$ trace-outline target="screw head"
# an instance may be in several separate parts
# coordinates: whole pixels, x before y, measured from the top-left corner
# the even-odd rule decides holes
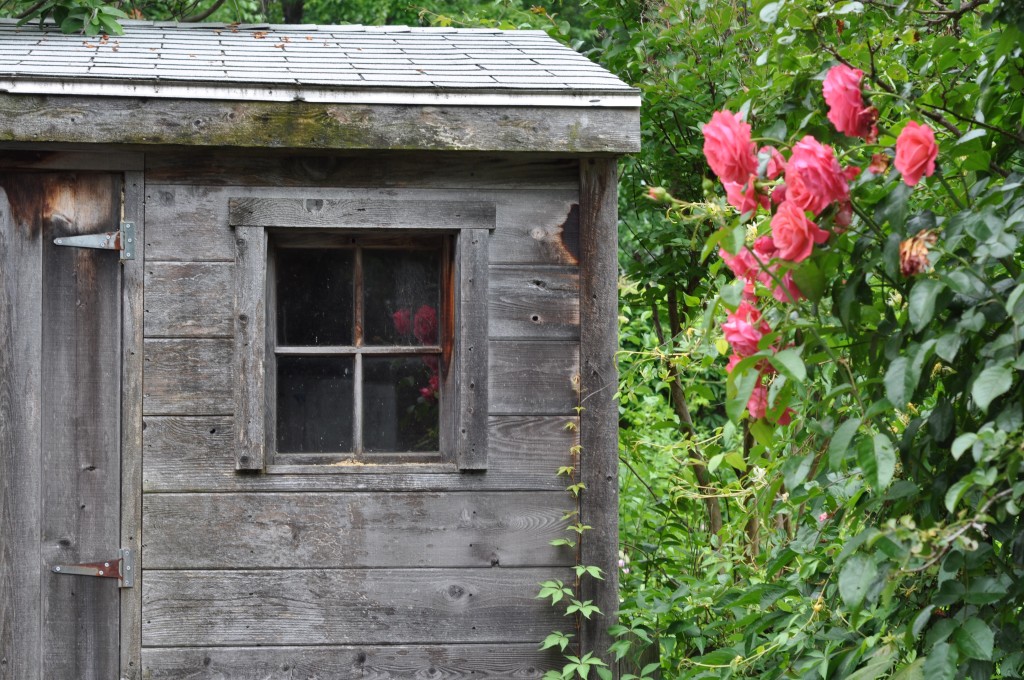
[[[60,572],[62,567],[58,566],[53,569],[57,572]]]

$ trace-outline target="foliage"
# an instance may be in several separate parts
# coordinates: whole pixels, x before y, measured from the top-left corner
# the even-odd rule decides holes
[[[1024,537],[1017,518],[1024,485],[1017,481],[1024,441],[1024,328],[1022,124],[1024,69],[1018,30],[998,23],[981,2],[947,6],[933,2],[828,4],[768,2],[749,8],[754,26],[733,25],[737,49],[725,60],[745,65],[743,86],[730,94],[731,109],[743,112],[765,142],[787,149],[806,135],[834,145],[843,164],[863,169],[851,186],[853,218],[837,202],[813,219],[828,232],[808,257],[761,261],[753,300],[768,325],[760,344],[727,375],[725,409],[731,420],[719,429],[712,418],[699,419],[696,436],[670,437],[678,452],[702,439],[727,519],[715,536],[692,530],[694,513],[672,501],[695,486],[674,455],[649,484],[650,508],[639,516],[652,527],[637,532],[624,504],[624,528],[637,535],[623,626],[660,640],[663,669],[674,677],[970,678],[1021,677],[1020,614]],[[761,206],[740,216],[718,198],[703,201],[684,194],[669,203],[680,235],[718,227],[704,252],[752,253],[755,238],[779,232]],[[821,80],[837,62],[864,70],[868,101],[879,110],[879,139],[869,144],[837,133],[827,118]],[[911,118],[934,127],[940,150],[937,171],[913,188],[890,164],[897,136]],[[703,320],[740,307],[745,287],[714,267],[704,271],[718,280],[719,295],[708,295]],[[727,351],[716,329],[698,320],[707,338],[668,345],[677,357],[654,365],[707,363],[707,345]],[[751,396],[761,384],[768,390],[765,416],[753,420]],[[771,295],[789,271],[803,300]],[[756,190],[767,195],[780,180],[769,181],[763,156]],[[627,358],[624,394],[629,401],[639,388]],[[641,446],[646,456],[658,455],[650,441]],[[695,280],[691,264],[678,273]],[[675,517],[682,526],[664,531]]]

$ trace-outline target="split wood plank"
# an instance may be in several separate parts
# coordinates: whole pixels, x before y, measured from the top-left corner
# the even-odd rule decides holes
[[[552,650],[539,650],[537,644],[478,644],[474,645],[381,645],[317,647],[313,646],[287,647],[147,648],[143,655],[143,673],[148,680],[222,680],[265,680],[269,678],[364,678],[368,680],[412,680],[423,678],[442,680],[540,680],[548,670],[561,669],[565,660]]]
[[[537,642],[566,623],[561,613],[548,602],[536,598],[537,583],[550,579],[571,580],[572,570],[547,567],[518,569],[379,569],[195,571],[146,570],[142,583],[144,608],[143,646],[318,645],[341,644],[411,644],[507,642]]]
[[[147,542],[142,556],[147,569],[204,569],[572,566],[576,557],[563,546],[552,546],[549,542],[564,535],[566,514],[574,505],[566,492],[549,492],[447,493],[335,493],[147,494],[144,502]]]
[[[474,491],[497,490],[520,491],[564,490],[567,478],[555,476],[556,469],[571,462],[571,448],[577,444],[576,418],[560,416],[505,416],[489,418],[488,469],[485,475],[464,474],[453,470],[449,473],[421,474],[415,472],[387,473],[374,472],[371,466],[352,467],[339,474],[238,475],[234,469],[234,443],[233,418],[221,416],[193,417],[165,416],[146,416],[144,438],[144,485],[147,492],[335,491]]]

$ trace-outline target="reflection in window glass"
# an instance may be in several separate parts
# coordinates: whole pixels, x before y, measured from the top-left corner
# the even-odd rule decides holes
[[[440,277],[440,252],[436,250],[397,251],[392,249],[364,249],[363,255],[364,294],[365,306],[364,345],[438,345],[438,320]]]
[[[438,358],[435,354],[405,357],[363,357],[363,431],[364,447],[367,452],[423,452],[438,451],[439,409],[438,405],[439,391]]]
[[[353,345],[353,302],[354,252],[349,249],[328,249],[282,248],[277,250],[275,266],[277,293],[276,323],[278,344],[298,346],[333,345]]]
[[[354,357],[317,357],[279,356],[277,360],[277,411],[276,426],[277,452],[284,453],[348,452],[353,450],[353,397]]]

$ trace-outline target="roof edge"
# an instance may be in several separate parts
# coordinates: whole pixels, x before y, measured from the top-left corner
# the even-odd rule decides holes
[[[406,105],[421,106],[506,106],[549,108],[615,108],[638,109],[641,103],[639,90],[634,88],[579,90],[568,91],[560,90],[493,88],[464,89],[427,87],[417,88],[338,88],[277,84],[228,85],[186,81],[132,82],[110,80],[8,77],[0,77],[0,92],[19,95],[84,96],[279,102],[304,102],[322,104]]]

